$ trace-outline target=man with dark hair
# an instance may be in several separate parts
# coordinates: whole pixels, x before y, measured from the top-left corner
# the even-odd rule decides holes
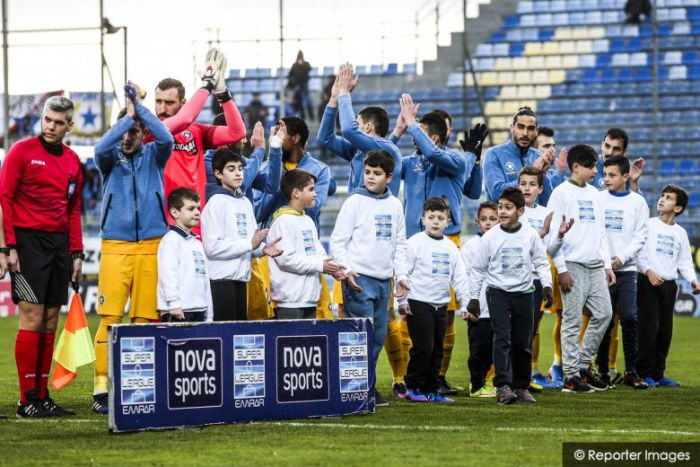
[[[251,100],[246,108],[246,121],[249,131],[253,130],[254,126],[258,123],[264,124],[269,114],[269,108],[261,101],[261,94],[258,92],[253,92]]]
[[[72,415],[76,414],[56,405],[50,397],[47,388],[60,307],[68,302],[68,284],[79,282],[84,257],[81,224],[81,204],[83,177],[79,156],[62,142],[73,125],[74,104],[68,98],[54,95],[46,101],[41,118],[41,135],[16,142],[6,155],[0,176],[0,204],[2,208],[7,246],[1,252],[6,255],[11,276],[13,302],[18,305],[19,327],[15,344],[15,357],[19,379],[20,395],[17,411],[18,417],[27,418]]]
[[[601,190],[605,188],[603,176],[603,164],[606,159],[613,156],[623,156],[627,157],[627,152],[629,140],[628,134],[622,128],[610,128],[607,131],[601,144],[601,152],[598,158],[597,165],[597,172],[595,177],[591,183],[595,188]],[[628,186],[631,191],[639,193],[639,180],[643,172],[645,162],[643,158],[637,157],[631,164],[629,175]],[[552,170],[552,184],[554,188],[566,180],[567,167],[559,163],[560,156],[557,161],[556,168],[556,172]]]
[[[484,178],[486,182],[487,200],[492,201],[497,201],[502,191],[508,187],[517,187],[518,179],[518,174],[521,168],[527,165],[531,165],[545,173],[554,161],[553,152],[541,153],[532,147],[537,135],[537,118],[534,112],[528,107],[522,107],[514,114],[511,126],[511,138],[505,143],[488,149],[484,159]],[[546,205],[552,190],[552,184],[548,174],[544,182],[544,189],[539,198],[539,203]]]
[[[318,134],[318,139],[320,143],[351,164],[351,169],[348,187],[348,193],[352,193],[355,188],[362,185],[364,155],[371,150],[384,150],[394,158],[396,174],[401,173],[401,155],[398,147],[386,138],[389,128],[389,119],[384,109],[377,107],[369,107],[361,110],[356,119],[353,109],[350,95],[357,83],[358,76],[353,76],[352,65],[346,64],[341,66],[336,78],[329,101],[323,116]],[[394,196],[398,196],[400,184],[400,177],[394,177],[389,184],[389,188]],[[335,136],[335,119],[339,112],[342,136]]]
[[[202,86],[188,102],[184,97],[184,87],[181,82],[170,78],[160,81],[155,91],[156,114],[175,138],[175,145],[173,153],[166,166],[164,174],[164,185],[166,198],[172,189],[182,186],[195,189],[202,200],[202,208],[204,207],[206,180],[205,166],[203,157],[205,150],[236,142],[245,137],[245,124],[225,84],[226,58],[221,52],[214,48],[208,52],[202,79]],[[221,105],[227,120],[227,127],[217,127],[194,122],[197,116],[205,104],[211,93]],[[201,233],[198,225],[192,228],[195,234]],[[173,220],[169,217],[168,222],[172,224]]]
[[[100,317],[100,324],[95,336],[95,353],[94,386],[92,412],[108,414],[108,361],[107,348],[108,326],[121,323],[127,303],[130,299],[129,316],[131,323],[146,323],[158,320],[157,303],[157,262],[158,244],[167,231],[163,185],[163,172],[171,153],[174,141],[167,129],[142,103],[139,87],[129,82],[134,98],[126,97],[126,107],[119,115],[118,122],[95,144],[95,162],[103,178],[104,190],[101,220],[102,238],[99,275],[97,312]],[[153,142],[142,144],[147,129],[153,137]]]
[[[417,121],[417,113],[419,104],[415,104],[409,94],[402,94],[401,99],[401,113],[400,118],[413,138],[416,149],[414,154],[403,159],[402,163],[401,176],[404,181],[404,198],[407,238],[424,230],[421,220],[423,216],[423,206],[428,198],[441,197],[446,199],[449,207],[450,214],[444,234],[459,249],[461,245],[460,236],[462,226],[461,209],[462,195],[467,176],[471,170],[467,158],[463,155],[446,149],[447,127],[444,116],[436,112],[427,113]],[[454,311],[458,308],[454,290],[450,289],[451,299],[447,306],[446,334],[440,342],[445,345],[441,356],[442,360],[439,378],[440,385],[439,392],[443,394],[456,394],[455,390],[451,389],[445,378],[454,345],[455,332],[454,325]],[[390,329],[400,324],[393,321],[390,324],[389,339],[399,331]],[[399,386],[404,375],[394,375],[394,384]],[[388,349],[387,353],[391,358],[392,353]]]

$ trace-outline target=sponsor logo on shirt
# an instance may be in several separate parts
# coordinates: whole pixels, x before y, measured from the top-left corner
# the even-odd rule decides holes
[[[515,165],[513,162],[509,161],[505,163],[505,169],[508,175],[515,175],[516,173],[515,169]]]
[[[423,172],[425,169],[425,165],[423,161],[421,160],[419,160],[414,167],[413,171],[416,172]]]
[[[532,218],[528,218],[526,219],[529,225],[538,232],[540,232],[543,228],[544,221],[542,219]]]
[[[243,213],[235,213],[236,220],[237,232],[239,238],[243,239],[247,238],[247,216]]]
[[[176,143],[174,147],[174,151],[178,151],[189,152],[193,155],[197,155],[198,154],[198,150],[194,141],[190,141],[186,143]]]
[[[595,223],[595,210],[593,205],[593,201],[589,200],[578,200],[579,214],[579,222],[588,223]]]
[[[449,254],[442,252],[431,252],[432,262],[432,276],[445,277],[450,277],[450,267]]]
[[[618,233],[621,233],[623,228],[623,224],[624,210],[605,209],[605,225],[606,231]]]
[[[391,241],[392,235],[392,215],[375,215],[374,218],[376,241]]]
[[[30,161],[31,166],[32,165],[37,165],[46,166],[46,162],[42,160],[34,160],[34,159]]]
[[[675,239],[672,235],[668,235],[659,233],[657,236],[656,253],[659,255],[668,257],[673,259],[675,252]]]
[[[316,255],[315,244],[313,233],[311,230],[302,230],[302,234],[304,249],[306,255]]]
[[[523,256],[523,247],[507,247],[501,249],[501,273],[510,274],[515,274],[520,273],[524,269]]]
[[[204,255],[201,252],[196,250],[192,250],[193,257],[195,266],[195,272],[197,276],[204,277],[206,276],[206,272]]]

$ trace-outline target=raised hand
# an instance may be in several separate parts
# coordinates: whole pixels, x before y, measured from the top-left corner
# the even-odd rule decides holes
[[[265,143],[264,128],[262,122],[257,122],[254,127],[252,132],[250,141],[251,147],[256,148],[265,148]]]
[[[350,94],[357,82],[356,81],[353,76],[353,67],[350,63],[346,63],[343,67],[342,65],[337,76],[337,80],[339,95],[346,95]]]
[[[472,153],[476,156],[476,160],[479,161],[481,156],[484,142],[489,133],[488,127],[484,124],[476,124],[471,130],[465,131],[466,140],[460,140],[459,142],[463,150],[463,151]]]
[[[562,148],[560,151],[558,156],[555,161],[555,166],[558,172],[563,174],[567,172],[568,166],[567,158],[568,152],[567,148]]]
[[[212,48],[207,53],[205,61],[204,70],[200,75],[203,85],[209,89],[218,92],[226,91],[225,76],[227,65],[227,61],[225,55],[216,48]]]
[[[409,126],[415,123],[420,105],[421,104],[414,104],[414,103],[410,94],[405,93],[401,96],[400,100],[401,116],[406,126]]]
[[[572,217],[567,223],[565,215],[562,215],[562,221],[559,228],[558,235],[562,239],[566,233],[570,230],[574,223],[574,218]]]
[[[635,159],[631,165],[629,175],[630,182],[638,182],[643,172],[644,166],[645,166],[645,162],[644,158],[640,157]]]
[[[539,233],[540,238],[543,238],[547,236],[550,230],[551,222],[553,218],[553,212],[550,212],[545,218],[543,222],[543,226],[542,229]]]

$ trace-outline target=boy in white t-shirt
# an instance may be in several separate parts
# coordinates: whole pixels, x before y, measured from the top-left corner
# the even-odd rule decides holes
[[[637,256],[646,241],[649,210],[646,201],[642,196],[628,188],[630,161],[624,156],[610,156],[603,162],[603,178],[606,189],[598,193],[600,202],[604,210],[605,225],[612,268],[616,278],[615,284],[609,288],[614,313],[618,314],[622,330],[622,339],[625,362],[624,384],[639,389],[645,389],[649,386],[636,373],[636,363],[638,358],[637,279]],[[603,380],[610,380],[609,369],[609,351],[612,331],[616,319],[612,319],[597,351],[596,364]]]
[[[406,253],[405,220],[401,203],[389,190],[387,186],[393,178],[395,165],[392,156],[383,150],[371,150],[364,157],[364,185],[355,189],[345,201],[337,216],[335,227],[330,238],[330,253],[336,262],[343,265],[345,278],[342,285],[345,316],[356,318],[374,318],[373,364],[376,369],[377,359],[386,339],[392,276],[396,278],[396,299],[404,299],[409,291]],[[380,406],[389,404],[375,389],[375,405]]]
[[[161,240],[158,249],[158,270],[157,305],[162,321],[166,322],[189,321],[199,322],[207,320],[211,321],[212,314],[211,295],[203,247],[197,236],[191,233],[191,229],[199,223],[200,215],[200,198],[196,191],[182,186],[171,191],[168,198],[169,213],[176,222]]]
[[[678,289],[676,282],[679,274],[691,284],[693,294],[700,294],[700,286],[695,271],[687,233],[674,219],[686,209],[689,198],[688,193],[677,185],[666,185],[662,190],[657,206],[658,217],[650,218],[647,224],[648,232],[647,241],[638,255],[637,267],[639,272],[637,298],[639,329],[639,357],[636,368],[640,377],[650,386],[678,387],[680,383],[665,376],[666,360],[671,344],[674,308]]]
[[[500,225],[491,229],[482,237],[473,259],[469,280],[471,298],[467,307],[470,314],[476,316],[480,314],[480,298],[482,286],[486,285],[486,296],[494,335],[493,350],[495,371],[494,384],[497,389],[496,399],[499,404],[509,404],[519,400],[526,403],[537,402],[529,390],[531,375],[531,343],[534,324],[533,307],[534,278],[535,273],[541,278],[544,296],[550,305],[552,300],[551,275],[545,247],[537,232],[528,225],[520,223],[519,219],[524,212],[525,202],[523,194],[516,187],[504,189],[499,197],[498,210]]]
[[[212,297],[214,312],[214,321],[247,321],[247,299],[246,286],[251,277],[251,258],[264,255],[275,256],[282,253],[276,245],[280,238],[271,241],[267,244],[263,243],[268,233],[268,229],[258,229],[251,202],[242,191],[244,176],[242,156],[227,148],[219,148],[212,158],[212,167],[218,183],[224,190],[218,190],[208,199],[202,218],[202,241],[207,258],[207,265],[210,273]]]
[[[493,363],[493,332],[484,288],[483,286],[479,296],[480,312],[478,317],[463,310],[462,319],[467,320],[469,348],[468,367],[470,375],[470,397],[485,398],[497,397],[492,387],[487,386],[486,377]],[[471,263],[483,235],[493,227],[499,225],[497,204],[490,202],[484,202],[478,207],[476,223],[479,229],[479,233],[461,246],[461,253],[468,276],[471,271]]]
[[[341,273],[341,267],[333,262],[327,255],[319,239],[316,226],[313,220],[305,213],[304,209],[313,207],[316,200],[315,177],[308,172],[298,169],[292,169],[283,174],[281,182],[281,190],[288,202],[286,206],[281,207],[274,213],[270,233],[272,238],[281,238],[279,246],[284,252],[269,262],[271,291],[271,296],[275,304],[275,314],[277,319],[315,319],[316,309],[321,292],[321,284],[322,276],[318,273],[335,274]]]
[[[443,355],[443,347],[447,322],[447,306],[451,299],[450,288],[455,290],[460,302],[465,305],[468,300],[468,285],[465,267],[458,249],[443,233],[450,220],[450,206],[444,197],[431,197],[425,201],[421,218],[424,230],[413,235],[407,242],[408,275],[411,287],[408,293],[408,301],[399,301],[399,313],[405,316],[412,344],[405,382],[407,387],[406,400],[414,402],[435,402],[450,403],[455,401],[439,393],[439,373]]]

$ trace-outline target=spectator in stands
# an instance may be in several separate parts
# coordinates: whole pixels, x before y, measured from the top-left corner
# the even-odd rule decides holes
[[[624,11],[626,15],[626,23],[631,24],[640,24],[642,15],[645,19],[649,18],[651,14],[652,5],[650,0],[627,0],[624,7]]]
[[[511,126],[511,138],[505,143],[488,149],[484,158],[484,177],[486,184],[487,200],[497,202],[502,191],[508,187],[517,187],[519,170],[528,164],[546,173],[554,160],[553,152],[546,152],[542,154],[532,147],[537,135],[537,117],[530,107],[522,107],[514,114]],[[548,174],[544,180],[544,189],[537,201],[545,206],[552,191],[552,184]]]
[[[298,107],[294,108],[299,114],[302,119],[306,118],[305,112],[308,112],[308,118],[314,121],[314,115],[309,96],[309,91],[308,86],[309,80],[309,76],[311,69],[309,62],[305,61],[303,52],[299,50],[296,60],[289,71],[287,87],[292,93],[292,101],[296,103]]]
[[[252,132],[257,122],[260,122],[264,125],[269,114],[269,108],[261,101],[261,94],[255,91],[252,95],[252,99],[246,108],[246,120],[248,131]],[[224,124],[225,126],[225,119]]]

